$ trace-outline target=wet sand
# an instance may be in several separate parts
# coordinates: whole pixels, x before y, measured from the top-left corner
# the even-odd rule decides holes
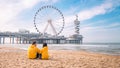
[[[27,56],[27,51],[25,50],[15,48],[7,47],[0,47],[0,68],[120,68],[120,56],[116,56],[108,55],[93,53],[82,51],[78,51],[62,50],[49,50],[49,54],[50,56],[49,60],[32,59],[28,59]]]

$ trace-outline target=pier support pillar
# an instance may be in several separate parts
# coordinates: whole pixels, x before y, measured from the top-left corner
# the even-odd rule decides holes
[[[3,37],[3,45],[5,42],[5,37]]]
[[[14,36],[12,39],[12,44],[14,44]]]
[[[81,38],[81,43],[82,45],[83,41]]]
[[[10,45],[11,43],[11,36],[10,38]]]
[[[21,44],[21,38],[20,36],[19,44]]]
[[[18,36],[16,39],[17,45],[18,43]]]
[[[25,39],[24,43],[27,44],[27,40]]]
[[[0,45],[1,43],[1,36],[0,38]]]

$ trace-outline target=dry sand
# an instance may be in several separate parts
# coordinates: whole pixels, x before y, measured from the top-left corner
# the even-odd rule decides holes
[[[120,68],[120,56],[114,56],[101,54],[97,54],[88,52],[80,51],[73,51],[63,50],[65,51],[59,50],[51,50],[49,51],[50,59],[48,60],[32,59],[28,59],[27,56],[27,51],[15,48],[5,47],[0,47],[0,68]]]

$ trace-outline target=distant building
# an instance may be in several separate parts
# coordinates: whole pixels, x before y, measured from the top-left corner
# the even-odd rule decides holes
[[[25,29],[19,29],[19,33],[22,33],[26,34],[30,33],[30,31]]]

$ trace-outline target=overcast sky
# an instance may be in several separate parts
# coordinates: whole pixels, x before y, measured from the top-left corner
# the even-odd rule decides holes
[[[0,0],[0,31],[2,32],[7,31],[16,32],[20,29],[26,29],[31,31],[29,32],[36,32],[35,27],[34,29],[33,19],[34,21],[34,16],[37,10],[41,7],[47,5],[52,5],[58,8],[63,14],[65,18],[65,27],[62,33],[60,34],[63,35],[68,36],[74,34],[74,23],[73,23],[75,19],[75,15],[78,14],[78,18],[80,21],[80,34],[83,35],[84,42],[120,42],[120,0]],[[43,29],[42,27],[41,29]]]

